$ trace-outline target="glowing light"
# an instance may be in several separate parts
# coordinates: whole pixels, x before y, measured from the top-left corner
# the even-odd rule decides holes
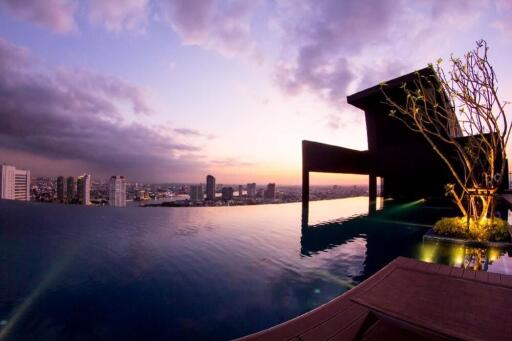
[[[461,247],[454,248],[452,249],[451,258],[451,263],[458,266],[462,265],[464,261],[464,251],[465,251],[463,246],[459,246]]]
[[[436,243],[434,244],[427,243],[423,244],[420,250],[420,260],[431,263],[434,262],[437,258],[438,244]]]
[[[403,208],[401,209],[412,207],[424,202],[425,202],[425,198],[424,200],[423,198],[412,202],[401,205],[400,208]]]
[[[497,260],[500,256],[500,251],[496,249],[489,249],[488,256],[488,260],[491,262],[493,262]]]

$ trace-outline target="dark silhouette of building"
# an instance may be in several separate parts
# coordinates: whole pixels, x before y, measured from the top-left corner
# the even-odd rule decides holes
[[[256,183],[248,183],[246,189],[247,187],[247,196],[248,198],[252,198],[256,197]]]
[[[59,176],[57,179],[57,193],[58,201],[62,203],[64,203],[67,199],[67,183],[63,176]]]
[[[264,198],[272,200],[276,198],[276,187],[275,183],[269,183],[264,193]]]
[[[215,179],[216,178],[211,175],[208,175],[206,179],[206,199],[210,201],[216,200],[215,199],[216,187],[216,183]]]
[[[66,179],[67,185],[66,184],[67,190],[66,189],[67,194],[67,201],[71,203],[76,201],[77,191],[77,180],[75,177],[71,176]]]
[[[233,188],[231,187],[223,187],[222,190],[222,200],[224,201],[228,201],[233,200]]]
[[[449,169],[421,134],[410,130],[402,121],[389,116],[390,106],[386,103],[380,84],[346,97],[347,102],[363,110],[365,114],[368,144],[368,150],[361,151],[309,141],[302,141],[303,169],[303,205],[307,209],[309,201],[309,172],[317,172],[359,174],[369,175],[369,187],[370,205],[375,202],[377,191],[377,177],[381,177],[381,196],[397,199],[412,200],[421,198],[444,197],[444,185],[454,181]],[[406,96],[402,87],[405,83],[407,88],[413,90],[417,88],[415,81],[419,76],[426,77],[435,85],[439,83],[432,68],[428,67],[386,82],[386,92],[396,103],[405,104]],[[446,100],[447,96],[432,89],[432,93],[439,97],[437,102],[449,105]],[[445,144],[437,146],[455,159],[455,151]],[[460,126],[455,126],[448,129],[454,137],[461,136]],[[508,166],[502,184],[502,190],[508,187]]]

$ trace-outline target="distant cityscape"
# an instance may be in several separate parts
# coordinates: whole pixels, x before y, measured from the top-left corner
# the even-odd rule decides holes
[[[207,175],[205,184],[162,183],[158,184],[135,182],[129,182],[123,175],[115,175],[108,179],[93,179],[91,174],[85,173],[78,176],[38,177],[31,177],[30,171],[16,168],[15,166],[3,164],[0,169],[0,198],[5,199],[79,205],[87,205],[121,207],[131,206],[154,207],[227,206],[269,204],[297,202],[301,201],[302,192],[300,186],[278,186],[273,182],[259,187],[256,183],[249,183],[245,185],[225,185],[216,183],[216,178],[212,175]],[[360,185],[333,185],[329,186],[311,186],[310,193],[310,200],[324,200],[368,195],[368,187]]]

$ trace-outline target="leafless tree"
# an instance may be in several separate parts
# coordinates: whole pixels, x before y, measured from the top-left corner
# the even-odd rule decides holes
[[[443,61],[439,59],[435,66],[430,64],[434,77],[429,77],[419,73],[413,88],[404,83],[402,87],[405,97],[405,104],[392,98],[386,93],[386,83],[380,85],[387,102],[391,107],[390,115],[400,120],[410,129],[421,134],[446,164],[454,178],[455,183],[446,185],[447,193],[453,196],[455,202],[463,215],[477,222],[493,216],[496,193],[503,180],[506,169],[506,146],[511,132],[505,110],[507,103],[498,98],[498,82],[495,72],[488,59],[488,45],[484,40],[476,41],[476,48],[465,54],[463,58],[450,57],[450,67],[445,71],[441,66]],[[441,148],[441,144],[447,144],[451,148]]]

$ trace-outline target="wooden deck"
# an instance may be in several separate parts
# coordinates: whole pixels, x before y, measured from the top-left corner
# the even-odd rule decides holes
[[[354,288],[329,302],[303,315],[266,330],[246,336],[241,340],[347,340],[362,339],[425,340],[446,339],[448,335],[455,335],[460,339],[482,339],[503,340],[512,338],[512,276],[491,273],[422,262],[407,258],[399,257],[375,274]],[[395,308],[395,316],[418,320],[418,326],[430,332],[433,326],[437,333],[423,333],[396,323],[387,319],[377,319],[364,304],[373,304],[377,307],[382,304]],[[413,313],[410,317],[400,307],[410,308]],[[406,286],[408,293],[399,288],[401,284]],[[428,304],[436,299],[442,304]],[[444,333],[448,329],[456,334]],[[437,318],[438,323],[432,322]]]

